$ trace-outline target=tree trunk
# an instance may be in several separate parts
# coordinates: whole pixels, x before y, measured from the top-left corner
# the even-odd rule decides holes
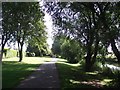
[[[87,55],[85,59],[86,60],[85,63],[85,71],[87,71],[87,72],[91,70],[91,60],[92,54],[91,49],[92,43],[89,43],[87,49],[88,47],[87,51]]]
[[[21,62],[23,57],[23,52],[22,54],[23,48],[23,43],[18,42],[20,43],[18,43],[19,55],[19,62]]]
[[[85,71],[89,72],[91,69],[91,60],[92,54],[90,54],[89,51],[86,57],[85,67]]]
[[[0,63],[2,61],[4,48],[5,44],[4,42],[4,44],[2,43],[1,51],[0,56]]]
[[[114,53],[118,60],[118,63],[120,63],[120,53],[115,44],[115,40],[113,39],[111,39],[111,43],[110,41],[112,49]]]
[[[92,66],[96,61],[96,57],[98,52],[99,41],[97,33],[96,36],[97,34],[96,39],[94,51],[94,56],[92,58],[92,64],[91,62]]]
[[[23,57],[22,50],[22,46],[19,51],[19,62],[21,62]]]

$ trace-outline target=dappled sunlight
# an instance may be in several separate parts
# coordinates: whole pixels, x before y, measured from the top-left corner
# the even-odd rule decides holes
[[[32,76],[30,76],[30,77],[24,80],[24,81],[28,81],[36,78],[38,77]],[[21,84],[22,84],[22,83],[21,82]]]
[[[120,2],[93,2],[89,3],[81,2],[68,2],[62,3],[57,0],[57,2],[52,2],[48,3],[43,0],[38,0],[38,2],[33,3],[27,2],[29,3],[22,3],[24,2],[19,3],[15,2],[11,3],[5,3],[7,2],[2,3],[2,9],[0,15],[1,16],[0,21],[2,21],[2,26],[0,26],[1,30],[2,36],[0,36],[1,40],[1,50],[0,48],[1,56],[0,60],[2,63],[3,88],[12,88],[16,86],[21,80],[25,80],[29,82],[28,83],[29,88],[37,85],[37,87],[44,87],[48,84],[47,88],[54,88],[57,82],[59,88],[59,80],[60,78],[61,89],[68,88],[103,88],[120,87],[120,23],[119,25],[120,19]],[[22,84],[22,88],[26,85]],[[105,1],[101,0],[99,1]]]
[[[69,81],[74,84],[80,84],[80,81],[76,81],[71,79]]]
[[[108,67],[113,70],[119,70],[120,72],[120,67],[118,67],[114,65],[105,64],[106,67]]]
[[[93,81],[85,81],[79,82],[82,84],[89,85],[93,86],[97,88],[102,88],[103,86],[100,82],[99,80],[95,80]]]
[[[113,80],[111,79],[103,79],[101,82],[102,85],[105,85],[111,82]]]
[[[91,75],[97,75],[99,73],[97,72],[86,72],[86,74]]]
[[[22,81],[17,87],[18,88],[54,88],[59,87],[59,83],[57,73],[56,74],[55,60],[53,64],[53,61],[52,63],[50,62],[46,62],[39,67],[40,68],[35,71],[37,72],[32,73],[29,77]]]
[[[24,70],[30,71],[33,71],[37,69],[35,68],[30,67]]]
[[[57,62],[57,66],[59,73],[62,87],[72,87],[77,88],[75,87],[80,88],[103,88],[108,86],[109,84],[109,83],[114,79],[107,76],[102,75],[102,74],[97,71],[91,72],[86,72],[82,70],[80,64],[70,64],[65,61],[67,60],[60,60]]]
[[[67,63],[67,60],[63,59],[60,59],[60,61],[59,59],[57,63],[61,63],[66,64],[72,66],[76,66],[76,67],[81,65],[79,63],[75,64]]]

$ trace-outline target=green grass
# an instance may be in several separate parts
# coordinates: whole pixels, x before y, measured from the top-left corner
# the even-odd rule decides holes
[[[60,79],[61,89],[72,88],[101,88],[110,87],[109,84],[110,83],[115,79],[112,79],[116,77],[114,77],[112,78],[107,76],[106,74],[106,76],[102,75],[103,74],[96,71],[92,72],[84,72],[84,71],[80,64],[71,64],[67,63],[67,61],[63,59],[60,59],[57,63],[56,65],[58,69],[59,77]]]
[[[23,80],[30,74],[34,71],[35,71],[38,66],[46,61],[50,61],[51,59],[52,58],[47,58],[43,57],[39,58],[41,57],[24,57],[22,62],[18,62],[19,59],[17,57],[13,58],[3,59],[2,64],[2,87],[5,88],[13,88],[17,86],[20,82],[22,80]]]

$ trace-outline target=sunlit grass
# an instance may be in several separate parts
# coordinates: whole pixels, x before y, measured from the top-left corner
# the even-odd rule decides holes
[[[106,84],[111,82],[113,80],[111,79],[103,79],[101,82],[102,85],[106,85]]]
[[[42,63],[46,61],[51,61],[51,58],[45,57],[23,57],[22,63],[23,61],[23,63],[34,64],[38,64]],[[17,61],[18,63],[19,59],[18,57],[13,57],[15,58],[8,58],[1,60],[4,61]]]
[[[3,59],[2,64],[2,87],[5,88],[13,88],[15,87],[19,84],[21,80],[23,80],[30,74],[34,71],[41,65],[39,64],[42,64],[47,61],[51,61],[51,58],[41,57],[42,58],[38,57],[24,57],[22,61],[23,62],[18,62],[19,60],[20,59],[16,57],[14,58]]]
[[[48,62],[52,60],[52,58],[46,57],[41,57],[41,59],[42,59],[46,62]]]
[[[59,59],[57,63],[63,63],[68,65],[77,67],[81,65],[79,63],[75,64],[67,63],[67,60],[63,59]]]

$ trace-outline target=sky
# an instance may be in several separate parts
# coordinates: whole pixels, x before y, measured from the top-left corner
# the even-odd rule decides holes
[[[48,44],[50,49],[52,48],[53,39],[52,41],[53,36],[52,31],[53,33],[53,27],[52,20],[51,16],[47,13],[45,11],[44,22],[45,20],[46,30],[47,34],[48,32],[47,38],[48,36],[47,41]]]

